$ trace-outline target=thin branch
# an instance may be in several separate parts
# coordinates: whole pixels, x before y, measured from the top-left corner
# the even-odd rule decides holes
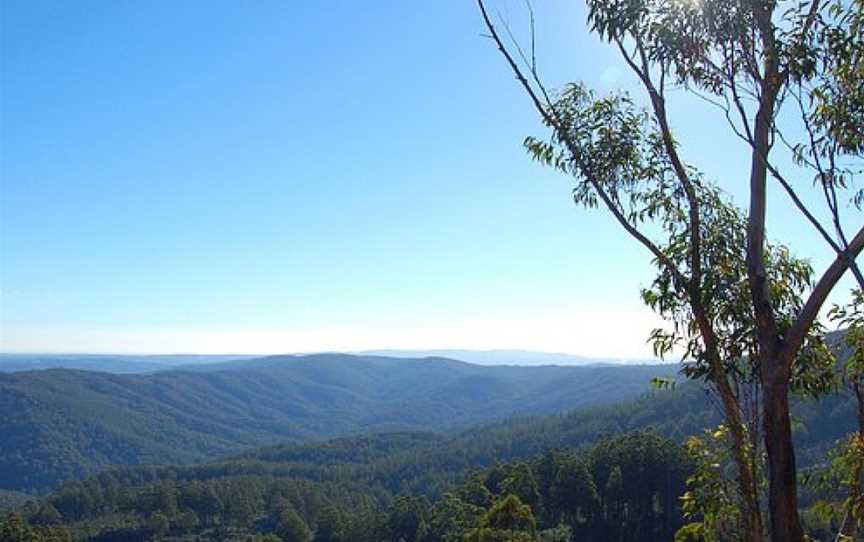
[[[637,65],[635,61],[627,52],[619,38],[614,39],[626,62],[639,78],[649,95],[655,118],[661,132],[664,148],[687,199],[688,205],[688,224],[689,230],[691,279],[688,290],[688,295],[695,319],[706,344],[718,382],[722,371],[720,364],[717,340],[708,309],[704,304],[701,290],[702,286],[702,250],[700,204],[695,188],[677,151],[668,121],[664,98],[657,90],[650,76],[650,66],[648,56],[638,35],[633,35],[641,66]]]
[[[801,109],[801,115],[807,130],[812,154],[814,158],[827,206],[831,212],[833,224],[842,248],[834,248],[837,252],[846,258],[853,274],[860,287],[864,290],[864,276],[854,259],[849,254],[849,244],[845,235],[840,219],[835,183],[837,168],[835,160],[835,152],[833,148],[828,149],[828,154],[830,173],[825,171],[820,160],[818,147],[812,126],[807,120],[803,102],[799,95],[799,105]]]
[[[530,0],[525,0],[526,7],[528,11],[529,15],[530,36],[531,42],[531,63],[530,65],[532,73],[536,73],[537,69],[536,58],[536,50],[535,27],[535,18],[533,8]]]
[[[847,250],[844,254],[839,254],[819,279],[796,320],[787,334],[779,357],[788,369],[794,361],[795,355],[803,344],[809,329],[830,292],[849,267],[849,262],[847,255],[853,259],[857,258],[864,248],[864,227],[862,227],[851,241]]]
[[[843,250],[830,235],[825,228],[807,207],[799,197],[789,181],[782,174],[754,144],[752,141],[745,139],[751,145],[753,152],[757,154],[764,164],[771,175],[782,187],[797,208],[805,217],[835,252],[839,254],[843,252]]]
[[[767,209],[767,167],[760,155],[767,155],[770,149],[770,135],[773,125],[775,100],[780,84],[778,77],[779,64],[771,15],[775,7],[771,4],[753,9],[754,23],[753,33],[757,31],[762,45],[764,73],[759,85],[760,100],[754,120],[752,135],[753,147],[759,150],[752,153],[749,184],[750,200],[747,224],[747,245],[746,250],[747,272],[760,349],[760,359],[771,360],[777,347],[776,341],[780,334],[769,290],[769,280],[765,259],[765,225]],[[785,376],[773,372],[773,363],[764,363],[763,376],[772,376],[785,380]]]
[[[557,132],[573,156],[578,156],[578,149],[561,126],[552,103],[547,100],[546,108],[536,93],[509,52],[505,47],[487,13],[483,0],[477,0],[480,11],[489,32],[497,47],[510,66],[516,78],[528,94],[536,109],[547,124]],[[633,237],[653,254],[659,263],[666,267],[682,285],[686,285],[690,282],[667,256],[649,239],[645,235],[632,225],[615,205],[609,195],[596,179],[588,177],[589,182],[607,207],[622,227]]]
[[[734,75],[731,71],[734,68],[730,68],[730,88],[732,92],[733,102],[740,117],[745,131],[746,141],[752,145],[753,143],[753,134],[750,127],[750,122],[743,104]]]

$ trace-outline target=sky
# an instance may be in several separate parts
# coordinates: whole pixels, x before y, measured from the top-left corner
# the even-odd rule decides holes
[[[5,0],[2,5],[2,72],[0,116],[0,350],[10,352],[214,353],[272,353],[334,350],[462,348],[521,348],[601,357],[646,358],[652,354],[645,338],[658,321],[638,298],[653,276],[648,256],[602,213],[575,207],[570,197],[572,181],[530,161],[521,143],[527,135],[546,135],[534,111],[484,31],[475,3],[465,0],[290,2]],[[588,32],[581,2],[550,0],[536,3],[539,68],[552,87],[577,79],[602,91],[639,88],[613,50]],[[671,97],[670,110],[683,154],[744,204],[748,158],[742,144],[730,136],[721,117],[682,92]],[[832,256],[774,187],[769,206],[769,229],[820,268]],[[489,2],[524,40],[528,19],[521,1]],[[846,220],[860,223],[861,215],[849,208]],[[804,198],[817,202],[803,182]]]

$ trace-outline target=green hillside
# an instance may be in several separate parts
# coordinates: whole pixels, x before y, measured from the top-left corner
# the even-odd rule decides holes
[[[608,437],[647,429],[678,442],[720,422],[721,418],[712,404],[697,386],[689,384],[672,391],[655,391],[635,400],[619,404],[582,408],[563,414],[515,418],[450,434],[408,432],[359,435],[318,442],[287,444],[250,450],[227,458],[191,466],[143,467],[109,471],[105,476],[119,478],[132,485],[149,482],[155,479],[198,480],[227,475],[235,476],[246,475],[298,478],[318,482],[356,482],[376,487],[387,493],[411,493],[434,497],[453,485],[467,472],[503,461],[523,460],[557,449],[578,449]],[[833,396],[819,401],[798,401],[795,405],[797,450],[801,466],[809,466],[824,460],[826,448],[854,428],[854,404],[847,396]]]
[[[63,480],[82,477],[112,465],[189,463],[279,442],[298,442],[373,431],[452,430],[518,415],[545,414],[596,404],[606,404],[634,398],[646,392],[652,376],[672,374],[673,366],[583,367],[483,367],[445,359],[408,359],[330,354],[296,357],[274,357],[144,375],[122,375],[62,369],[0,374],[0,412],[15,414],[0,418],[0,488],[18,490],[45,490]]]
[[[677,442],[719,421],[711,401],[692,383],[671,391],[653,392],[629,403],[583,408],[565,414],[517,418],[447,435],[418,432],[375,434],[261,448],[216,461],[187,466],[131,467],[108,470],[81,482],[69,482],[36,506],[30,505],[22,511],[36,524],[61,522],[87,540],[186,540],[195,535],[227,540],[243,540],[277,531],[285,506],[296,512],[321,540],[360,541],[411,539],[421,520],[431,529],[463,535],[510,492],[529,504],[539,526],[550,536],[563,524],[584,540],[603,540],[610,528],[633,529],[627,540],[665,539],[682,521],[677,499],[690,466]],[[794,406],[800,465],[805,468],[825,459],[824,448],[854,427],[853,405],[849,397],[835,396],[819,401],[798,401]],[[621,470],[623,492],[609,493],[611,472]],[[337,516],[341,535],[328,539],[321,534]],[[602,511],[615,498],[624,515],[611,516]],[[446,516],[466,513],[466,523],[447,523]],[[645,505],[646,500],[663,503],[659,508]],[[429,540],[450,540],[439,533]],[[581,479],[582,489],[571,487]]]

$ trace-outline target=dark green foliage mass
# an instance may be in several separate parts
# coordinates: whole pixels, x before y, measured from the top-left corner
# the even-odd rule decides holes
[[[20,511],[32,526],[64,525],[83,540],[192,540],[191,536],[229,540],[263,539],[286,535],[305,537],[299,521],[286,511],[294,512],[317,540],[337,542],[460,541],[469,535],[478,540],[618,540],[622,541],[667,540],[683,524],[679,502],[691,466],[679,442],[716,422],[716,413],[702,392],[690,384],[670,391],[657,391],[631,403],[578,410],[565,415],[519,418],[448,435],[408,432],[363,435],[316,443],[290,444],[250,451],[222,460],[190,466],[129,467],[105,471],[85,480],[68,482],[43,500],[25,505]],[[849,398],[837,396],[819,402],[807,401],[796,405],[800,449],[812,464],[826,444],[854,421]],[[505,515],[521,513],[525,506],[536,523],[535,530],[502,528]]]
[[[283,510],[280,515],[280,520],[276,528],[275,534],[284,542],[311,542],[313,538],[312,533],[308,526],[301,516],[292,508],[288,507]]]
[[[298,476],[315,481],[364,480],[393,493],[407,492],[435,497],[459,480],[462,474],[470,469],[489,466],[498,461],[512,461],[534,457],[553,449],[577,448],[595,443],[602,438],[651,427],[657,432],[678,442],[720,422],[720,417],[711,400],[696,385],[684,385],[670,391],[653,392],[637,400],[616,405],[596,406],[558,415],[516,418],[448,436],[417,433],[406,433],[343,438],[324,443],[290,444],[249,451],[233,458],[228,463],[215,463],[201,468],[243,467],[241,472],[277,473],[283,476]],[[843,437],[855,421],[854,403],[848,396],[837,395],[819,400],[803,400],[795,403],[796,435],[800,465],[807,466],[820,462],[834,441]]]
[[[69,532],[63,526],[34,526],[16,514],[10,513],[4,516],[0,516],[0,541],[5,542],[72,542],[72,538]]]
[[[646,392],[651,375],[673,373],[672,366],[600,367],[485,367],[444,359],[401,359],[333,354],[296,357],[287,356],[240,361],[148,375],[120,375],[71,370],[50,370],[0,374],[0,412],[15,414],[0,416],[0,489],[45,490],[63,480],[82,477],[112,465],[162,464],[190,463],[253,447],[288,441],[306,441],[368,431],[449,430],[517,415],[551,413],[587,405],[627,400]]]
[[[604,540],[603,534],[617,528],[624,541],[660,540],[682,524],[677,498],[682,491],[689,464],[681,447],[653,433],[636,433],[602,441],[581,451],[560,449],[526,461],[496,464],[487,469],[474,472],[433,501],[421,495],[396,494],[360,481],[317,482],[266,475],[228,475],[216,472],[194,478],[125,478],[119,473],[68,484],[54,494],[21,510],[27,520],[16,519],[15,529],[41,530],[62,523],[79,539],[96,541],[117,540],[185,540],[197,535],[209,539],[244,540],[248,537],[275,537],[287,541],[375,542],[491,541],[569,540],[570,534],[581,540]],[[623,491],[607,492],[602,482],[613,470],[621,478]],[[518,493],[526,494],[533,504],[526,503]],[[580,465],[575,477],[572,465]],[[579,490],[579,483],[591,490]]]
[[[495,503],[491,508],[481,519],[478,527],[470,530],[465,536],[466,542],[537,542],[536,531],[536,522],[530,506],[523,503],[516,495],[510,494]]]

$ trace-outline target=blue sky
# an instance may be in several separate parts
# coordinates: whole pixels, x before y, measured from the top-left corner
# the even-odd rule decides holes
[[[170,352],[282,352],[387,348],[528,348],[598,356],[647,357],[644,340],[655,321],[638,300],[639,287],[651,279],[648,258],[601,213],[580,210],[570,202],[570,181],[529,161],[521,145],[524,136],[544,134],[533,111],[484,32],[473,1],[344,2],[55,2],[8,0],[2,3],[2,186],[0,216],[0,348],[10,351]],[[636,87],[612,50],[587,33],[581,2],[547,1],[537,7],[540,67],[553,86],[579,78],[600,89]],[[729,137],[720,117],[683,95],[672,103],[685,154],[735,195],[743,197],[747,161],[741,144]],[[771,227],[819,267],[831,256],[779,196],[772,197]],[[527,22],[521,1],[492,3],[522,36]]]

